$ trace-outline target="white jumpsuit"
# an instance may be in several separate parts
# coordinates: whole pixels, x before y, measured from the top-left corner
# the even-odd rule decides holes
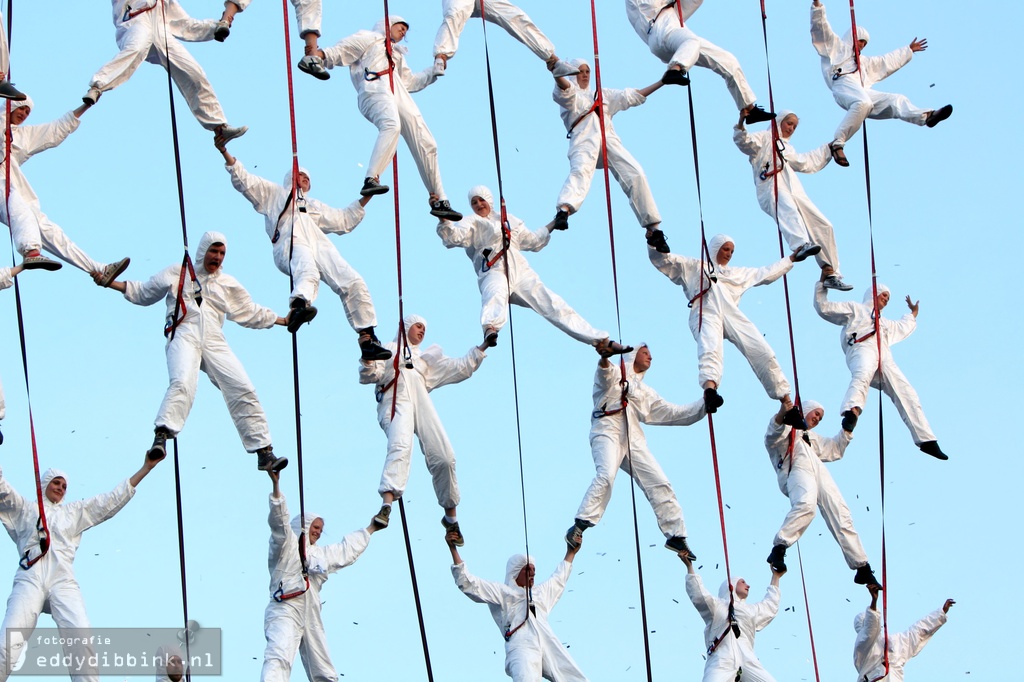
[[[723,78],[739,111],[756,103],[756,98],[745,77],[738,61],[733,54],[696,35],[690,28],[680,21],[676,5],[670,5],[670,0],[626,0],[626,13],[637,34],[649,47],[650,51],[664,63],[670,66],[680,65],[687,74],[694,65],[710,69]],[[678,6],[682,13],[683,22],[687,22],[704,0],[678,0]]]
[[[594,114],[595,92],[580,89],[573,78],[569,78],[569,89],[561,90],[556,84],[552,96],[560,108],[560,113],[570,140],[568,155],[570,171],[556,202],[557,209],[568,204],[572,213],[578,210],[589,192],[596,168],[603,167],[600,119]],[[661,222],[647,179],[641,166],[623,145],[612,124],[612,118],[615,114],[646,102],[646,97],[634,88],[616,90],[605,88],[603,94],[604,121],[608,155],[608,167],[629,199],[630,205],[640,224],[644,227]]]
[[[718,250],[725,242],[734,240],[723,235],[718,235],[709,242],[710,262],[674,254],[662,254],[649,246],[648,254],[652,264],[672,281],[682,287],[687,300],[692,301],[688,324],[697,343],[700,386],[711,380],[720,386],[723,372],[723,339],[731,341],[745,357],[769,396],[778,400],[790,395],[790,386],[771,348],[755,325],[738,308],[740,298],[747,289],[776,281],[792,269],[793,262],[787,257],[762,268],[752,268],[714,265],[713,270],[708,266],[716,261]]]
[[[176,0],[112,0],[113,20],[116,30],[116,40],[120,51],[113,59],[94,74],[90,86],[104,92],[110,91],[128,81],[144,60],[168,68],[169,61],[173,66],[171,76],[196,119],[206,129],[212,131],[228,122],[215,93],[203,69],[179,41],[198,42],[213,40],[217,22],[213,20],[197,20],[190,17]],[[165,53],[164,13],[170,32],[167,36]]]
[[[781,492],[789,498],[791,506],[772,544],[789,547],[798,541],[814,519],[816,506],[820,510],[823,520],[840,547],[849,568],[856,569],[869,563],[862,544],[854,528],[851,513],[838,487],[823,463],[840,460],[853,435],[843,430],[831,438],[822,437],[812,431],[799,431],[777,423],[774,417],[770,421],[764,440]]]
[[[729,594],[729,582],[723,581],[717,598],[707,591],[699,575],[687,573],[685,586],[687,594],[705,623],[704,638],[706,647],[710,648],[719,637],[728,632],[713,653],[707,656],[702,682],[775,682],[775,678],[764,669],[754,651],[755,635],[773,620],[780,606],[780,589],[774,585],[769,585],[763,600],[753,604],[734,594],[734,615],[742,633],[738,639],[732,631],[728,620]],[[741,578],[733,577],[734,586]],[[742,677],[736,676],[742,668]]]
[[[443,20],[435,38],[434,47],[434,55],[445,55],[448,59],[454,56],[458,48],[459,38],[470,16],[478,19],[481,15],[481,2],[484,2],[485,19],[505,29],[508,34],[529,48],[536,56],[545,61],[555,54],[555,49],[552,43],[540,30],[523,10],[506,0],[442,0]]]
[[[521,251],[539,251],[549,243],[550,230],[545,226],[533,231],[528,230],[522,221],[511,214],[507,214],[511,232],[510,243],[506,254],[487,268],[487,262],[497,257],[503,249],[503,235],[499,215],[493,209],[487,217],[468,215],[458,223],[442,221],[438,224],[437,233],[447,248],[464,248],[478,275],[478,284],[482,299],[481,326],[485,330],[489,327],[499,330],[507,323],[509,303],[532,309],[574,339],[592,345],[610,336],[607,332],[594,328],[559,296],[547,288],[529,265]],[[506,258],[509,266],[506,278]]]
[[[445,509],[455,508],[460,500],[455,467],[455,454],[429,394],[433,389],[467,380],[479,367],[486,354],[475,346],[463,358],[452,358],[444,355],[440,346],[434,344],[422,351],[419,345],[408,344],[407,350],[398,361],[399,376],[396,383],[393,360],[360,363],[359,378],[361,384],[376,384],[378,422],[387,436],[387,454],[379,486],[379,494],[390,492],[397,498],[402,496],[408,480],[414,436],[418,439],[432,478],[438,504]],[[426,326],[424,318],[411,314],[405,320],[406,330],[417,321]],[[384,346],[396,355],[400,352],[398,342],[392,342]]]
[[[864,613],[856,615],[854,625],[857,632],[854,653],[854,664],[858,672],[857,682],[868,682],[880,678],[877,682],[904,682],[904,666],[910,659],[918,655],[938,629],[947,622],[947,614],[940,608],[913,624],[907,631],[899,633],[889,633],[888,644],[889,656],[889,675],[881,677],[885,672],[883,657],[884,639],[881,616],[879,611],[868,608]]]
[[[645,372],[638,373],[633,370],[634,352],[623,357],[626,368],[627,393],[625,410],[605,416],[597,416],[599,412],[619,410],[622,406],[622,379],[619,364],[609,362],[607,367],[597,366],[593,391],[594,403],[590,440],[596,475],[586,492],[575,518],[597,525],[602,517],[611,498],[613,485],[619,468],[631,475],[646,496],[654,512],[660,529],[666,538],[687,536],[683,513],[669,480],[648,447],[641,424],[686,426],[695,423],[705,416],[703,400],[684,405],[670,404],[643,382]]]
[[[548,580],[534,585],[531,591],[532,600],[529,604],[526,589],[516,584],[515,579],[523,567],[533,561],[521,554],[508,559],[505,584],[480,579],[467,570],[464,563],[454,564],[452,570],[456,585],[468,597],[475,602],[487,605],[500,632],[504,634],[518,627],[505,644],[505,673],[516,682],[538,682],[542,679],[558,682],[586,682],[587,678],[574,661],[551,628],[548,621],[549,614],[561,597],[572,569],[572,564],[563,560]]]
[[[866,118],[879,119],[896,118],[919,125],[925,125],[929,111],[914,106],[906,96],[875,91],[871,87],[911,61],[914,52],[907,45],[882,56],[860,56],[860,71],[857,70],[852,36],[849,32],[842,40],[834,33],[827,19],[824,4],[811,8],[811,37],[813,46],[820,56],[823,76],[838,105],[848,112],[836,130],[834,144],[840,147],[858,131]],[[867,41],[867,31],[858,25],[858,36]]]
[[[16,249],[23,255],[37,249],[43,249],[70,264],[88,273],[103,270],[104,265],[95,261],[69,239],[61,228],[55,224],[42,212],[39,199],[21,169],[21,165],[34,155],[60,145],[70,134],[78,129],[80,121],[70,112],[47,124],[11,126],[11,175],[10,214],[9,218],[0,189],[0,221],[11,227]],[[3,186],[6,169],[3,146],[0,144],[0,188]],[[11,102],[12,110],[24,106],[32,108],[34,103],[30,98],[20,102]],[[0,127],[6,123],[5,117],[0,114]]]
[[[0,268],[0,290],[6,289],[12,287],[14,283],[10,268]],[[3,390],[2,383],[0,383],[0,420],[4,419],[6,415],[6,405]]]
[[[322,0],[290,0],[295,9],[296,19],[300,31],[299,35],[304,38],[307,33],[315,33],[319,38],[322,19]],[[240,11],[247,9],[252,0],[226,0],[237,5]]]
[[[7,665],[17,661],[28,637],[35,627],[40,613],[51,614],[59,630],[90,628],[81,592],[73,571],[73,562],[84,532],[110,518],[123,508],[137,491],[127,478],[111,492],[78,501],[53,504],[44,496],[43,506],[50,535],[50,550],[27,570],[18,567],[0,634],[0,682],[8,679]],[[18,555],[35,557],[39,555],[37,526],[38,516],[37,500],[23,497],[0,474],[0,521],[18,547]],[[86,673],[72,676],[74,682],[98,682],[98,675]],[[55,474],[67,478],[62,472],[50,469],[43,476],[43,488]],[[23,637],[8,630],[23,628],[30,632]],[[7,646],[8,633],[11,638],[10,659]]]
[[[276,498],[271,495],[269,521],[271,531],[268,560],[271,598],[265,612],[265,634],[267,642],[260,682],[289,682],[296,651],[300,654],[309,682],[337,682],[339,677],[331,661],[321,614],[320,590],[331,574],[354,563],[366,548],[370,539],[370,533],[363,529],[347,534],[340,543],[321,546],[307,544],[306,555],[309,584],[308,591],[302,592],[305,586],[298,549],[299,534],[301,530],[299,516],[294,517],[289,525],[287,505],[283,496]],[[305,531],[319,517],[307,512]],[[297,596],[279,601],[275,597],[294,593],[301,592]]]
[[[175,435],[183,428],[195,398],[199,371],[203,370],[221,392],[246,451],[253,452],[271,444],[269,425],[254,388],[242,365],[229,347],[222,328],[226,318],[244,327],[265,330],[274,326],[278,316],[272,309],[257,305],[237,280],[219,269],[210,275],[202,265],[204,256],[211,244],[218,242],[226,244],[226,236],[215,232],[207,232],[201,237],[196,253],[196,276],[202,288],[202,305],[196,304],[189,277],[186,272],[184,291],[186,314],[166,346],[169,385],[157,414],[155,426],[165,428]],[[166,299],[168,324],[174,315],[181,265],[173,265],[158,273],[146,282],[127,281],[124,297],[133,304],[147,306]]]
[[[436,80],[432,67],[413,74],[405,62],[407,48],[392,42],[391,51],[393,60],[394,92],[392,94],[388,59],[385,43],[385,32],[382,19],[372,31],[360,31],[323,50],[325,67],[348,66],[353,85],[358,94],[359,112],[379,129],[379,133],[366,170],[366,177],[377,178],[392,160],[397,150],[399,135],[404,137],[418,169],[421,179],[429,193],[436,195],[441,200],[446,200],[437,159],[437,145],[410,93],[420,91]],[[401,17],[390,15],[391,25],[405,22]]]
[[[738,124],[734,129],[733,139],[737,147],[748,156],[753,170],[753,177],[759,204],[764,212],[775,219],[789,247],[794,251],[809,242],[821,246],[821,251],[815,256],[819,266],[831,265],[837,276],[841,274],[833,226],[808,197],[796,173],[816,173],[827,165],[831,159],[828,143],[808,153],[799,153],[790,146],[789,138],[778,136],[779,158],[773,153],[772,130],[749,133]],[[780,112],[776,120],[781,123],[789,112]]]
[[[284,184],[280,185],[248,172],[240,161],[236,160],[234,164],[226,167],[234,186],[265,219],[266,232],[273,246],[274,262],[282,273],[291,274],[293,286],[290,300],[301,299],[311,304],[316,300],[320,280],[324,281],[340,298],[349,322],[356,331],[376,326],[377,321],[371,296],[363,278],[343,259],[326,234],[348,234],[359,224],[366,213],[358,199],[344,209],[337,209],[305,196],[299,188],[293,204],[291,190],[291,170],[286,174]],[[299,169],[309,177],[306,169]]]
[[[877,340],[873,334],[875,327],[872,289],[868,289],[864,297],[864,303],[827,301],[827,291],[820,282],[815,285],[814,306],[819,315],[828,322],[842,326],[840,341],[852,378],[840,409],[841,414],[855,407],[864,409],[869,387],[879,388],[891,399],[902,419],[910,431],[915,444],[937,440],[924,414],[917,392],[896,365],[890,346],[908,337],[916,329],[916,318],[909,312],[896,322],[882,317],[878,326],[881,332],[881,364],[879,361]],[[879,294],[889,289],[883,285],[878,285]]]

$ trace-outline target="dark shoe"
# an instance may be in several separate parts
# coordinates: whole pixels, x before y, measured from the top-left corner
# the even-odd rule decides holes
[[[659,253],[668,254],[670,251],[664,232],[660,230],[653,230],[646,238],[648,245],[652,247]]]
[[[55,271],[62,268],[62,264],[56,261],[41,255],[27,256],[23,258],[22,265],[23,269],[28,270],[40,269],[48,271]]]
[[[491,329],[485,333],[484,342],[487,347],[497,347],[498,337],[498,331]]]
[[[463,215],[452,208],[447,200],[440,200],[431,203],[431,207],[430,214],[440,219],[452,221],[458,221],[462,219]]]
[[[389,524],[389,520],[392,509],[391,505],[382,505],[380,511],[372,519],[372,521],[378,528],[383,529],[387,528]]]
[[[925,125],[930,128],[934,127],[940,122],[949,118],[953,110],[952,106],[948,104],[940,108],[929,113],[926,118]]]
[[[635,349],[631,346],[625,346],[617,342],[605,339],[598,343],[596,348],[602,358],[609,358],[613,356],[631,352]]]
[[[86,94],[82,98],[83,103],[89,106],[95,105],[102,95],[102,91],[95,87],[90,87]]]
[[[666,541],[665,546],[668,549],[677,553],[684,553],[691,562],[697,559],[696,555],[691,551],[687,544],[685,537],[679,536],[673,536]]]
[[[362,359],[369,361],[386,360],[392,358],[392,352],[381,345],[374,333],[373,328],[367,328],[360,331],[359,343],[362,353]]]
[[[666,85],[673,85],[688,86],[690,81],[685,72],[684,71],[673,69],[669,69],[663,74],[662,83]]]
[[[842,419],[841,426],[844,431],[852,433],[854,430],[858,422],[858,415],[850,409],[842,413]]]
[[[551,226],[551,230],[568,230],[568,220],[569,214],[566,210],[558,210]]]
[[[316,55],[305,55],[299,62],[297,66],[299,70],[321,80],[329,80],[331,76],[329,72],[326,68],[322,59]]]
[[[157,427],[155,430],[154,441],[146,454],[148,461],[162,461],[166,456],[166,440],[173,437],[169,430],[164,427]]]
[[[704,398],[706,413],[711,414],[716,413],[718,408],[724,404],[724,399],[720,396],[715,388],[704,388]]]
[[[217,22],[214,34],[214,39],[218,42],[224,42],[230,34],[230,26],[228,22],[223,20],[216,21]]]
[[[793,262],[802,262],[810,257],[818,254],[821,250],[821,246],[813,243],[808,243],[801,246],[793,255]]]
[[[308,304],[305,300],[296,298],[291,303],[291,311],[288,318],[287,328],[290,333],[296,333],[300,327],[315,318],[318,312],[317,308]]]
[[[772,570],[778,573],[782,573],[787,571],[787,567],[784,560],[787,548],[785,545],[775,545],[772,550],[767,559],[767,561],[771,566]]]
[[[565,541],[571,549],[578,549],[581,545],[583,533],[587,528],[593,527],[594,523],[576,518],[573,525],[566,532],[565,537]]]
[[[2,432],[0,432],[0,445],[2,445],[4,440],[4,438]]]
[[[784,424],[796,429],[807,430],[808,426],[799,408],[794,406],[785,413],[783,417],[783,424]]]
[[[380,184],[376,179],[367,177],[364,181],[364,184],[360,191],[360,196],[373,196],[389,192],[389,186]]]
[[[276,473],[287,467],[288,463],[288,459],[284,456],[279,458],[274,455],[272,446],[267,446],[257,450],[255,454],[258,456],[258,469],[264,471],[272,471]]]
[[[857,568],[855,574],[854,583],[861,585],[876,586],[880,589],[882,589],[882,585],[877,580],[869,564],[864,564],[866,565]]]
[[[15,101],[23,101],[27,99],[27,95],[18,90],[9,80],[4,80],[0,82],[0,98],[9,99]]]
[[[461,532],[458,522],[450,523],[442,516],[441,522],[445,529],[446,536],[452,534],[455,536],[452,543],[455,547],[461,547],[465,545],[464,538]],[[376,516],[374,520],[376,523]]]
[[[773,112],[766,112],[761,106],[755,105],[746,116],[744,120],[747,125],[752,124],[769,121],[776,118],[776,114]]]
[[[948,460],[948,456],[944,453],[943,453],[938,444],[937,441],[928,441],[918,444],[919,449],[924,453],[943,461]]]
[[[850,165],[842,146],[838,146],[830,143],[829,146],[832,158],[836,163],[838,165],[842,167],[849,167]]]
[[[849,291],[853,290],[854,286],[845,282],[839,275],[829,275],[823,282],[823,287],[826,289],[832,289],[842,291]]]

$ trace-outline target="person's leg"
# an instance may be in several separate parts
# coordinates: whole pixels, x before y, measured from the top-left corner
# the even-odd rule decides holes
[[[851,380],[840,409],[840,414],[855,408],[859,411],[863,409],[867,398],[869,387],[877,373],[878,359],[876,345],[876,340],[872,337],[862,342],[846,348],[846,361],[851,374]]]
[[[347,318],[352,328],[358,331],[367,327],[375,327],[377,323],[374,305],[366,283],[356,270],[347,263],[327,237],[323,236],[316,250],[316,264],[319,269],[320,276],[327,285],[339,296]]]
[[[700,38],[687,27],[679,26],[677,17],[671,17],[667,19],[663,16],[655,25],[648,37],[648,44],[651,52],[670,68],[680,68],[687,73],[696,63],[700,54]]]
[[[475,0],[443,0],[442,4],[443,20],[437,32],[434,43],[434,57],[440,56],[446,61],[454,56],[458,48],[459,38],[467,22],[474,10]]]
[[[757,193],[759,204],[764,212],[776,220],[789,248],[795,250],[812,240],[802,219],[793,197],[788,188],[783,186],[780,173],[780,179],[777,199],[772,177],[760,182]]]
[[[516,289],[516,293],[526,307],[531,308],[558,328],[573,338],[594,347],[601,340],[609,338],[609,333],[593,327],[558,295],[548,289],[535,275],[521,277]]]
[[[304,601],[308,595],[304,595],[295,599],[282,602],[271,602],[266,609],[264,627],[267,644],[260,678],[261,682],[288,682],[291,678],[291,669],[302,638],[303,628],[303,613]]]
[[[234,354],[221,334],[207,333],[201,369],[206,372],[211,381],[221,392],[234,424],[246,451],[252,453],[271,445],[271,436],[266,415],[260,403],[254,387],[241,363]]]
[[[68,238],[64,231],[58,226],[50,221],[45,214],[37,213],[43,249],[64,261],[88,273],[102,271],[105,266],[89,257],[84,251]]]
[[[723,331],[721,313],[706,311],[702,315],[700,311],[701,301],[694,301],[689,321],[691,331],[697,344],[697,350],[699,373],[698,381],[702,388],[717,388],[720,384],[724,369],[723,362]]]
[[[670,482],[657,461],[646,447],[631,447],[621,466],[626,471],[630,473],[647,498],[656,516],[659,527],[666,538],[677,537],[688,537],[682,511]]]
[[[699,38],[700,50],[696,65],[709,69],[724,79],[738,110],[751,106],[756,102],[756,97],[745,77],[738,61],[733,54],[715,45],[704,38]]]
[[[888,359],[883,362],[883,376],[882,389],[892,401],[905,424],[911,433],[914,443],[919,445],[924,442],[935,441],[936,437],[932,431],[923,411],[917,392],[903,374],[894,361]]]
[[[824,464],[816,463],[818,487],[818,507],[829,530],[839,545],[849,568],[855,569],[868,563],[868,559],[858,535],[854,528],[851,513],[839,490]]]
[[[660,224],[661,218],[651,192],[649,183],[641,166],[622,144],[616,134],[608,138],[607,153],[607,162],[610,170],[629,200],[630,205],[641,227],[648,227]]]
[[[39,220],[39,215],[22,197],[21,193],[13,186],[7,201],[0,199],[0,221],[9,226],[11,230],[15,248],[20,255],[24,256],[39,251],[42,246],[42,227]],[[0,182],[3,182],[3,171],[0,169]]]
[[[7,666],[13,666],[19,659],[29,637],[36,626],[37,620],[47,596],[42,588],[26,580],[15,580],[11,593],[8,599],[6,613],[0,631],[0,682],[6,682],[9,674]],[[18,634],[13,630],[24,630]]]
[[[338,682],[339,676],[331,660],[325,631],[320,614],[320,608],[319,604],[309,609],[299,649],[301,659],[309,682]]]
[[[68,582],[62,582],[51,589],[49,597],[49,609],[61,635],[66,634],[70,638],[82,635],[77,632],[67,632],[71,630],[89,630],[90,626],[80,589],[73,580]],[[72,660],[85,662],[70,675],[73,682],[99,682],[99,671],[97,666],[89,664],[89,659],[94,653],[91,646],[86,643],[64,647],[64,652],[73,656]]]
[[[397,149],[401,126],[398,109],[394,97],[389,93],[364,93],[359,98],[359,110],[365,118],[377,127],[379,132],[373,148],[366,172],[366,177],[377,178],[391,162]]]
[[[227,119],[219,101],[203,69],[182,44],[172,36],[168,36],[167,44],[171,65],[171,76],[194,116],[206,130],[215,131],[222,126],[227,126]],[[158,41],[157,48],[162,51],[162,46]],[[166,59],[161,62],[166,66]]]
[[[836,130],[833,143],[834,146],[841,147],[858,131],[872,110],[873,102],[869,91],[861,86],[857,80],[858,76],[855,74],[844,76],[833,82],[832,89],[833,96],[838,105],[848,112]]]
[[[429,194],[435,195],[439,201],[447,200],[443,186],[439,169],[436,143],[419,110],[412,98],[406,92],[396,96],[399,100],[398,110],[401,123],[401,134],[405,140],[419,172],[422,181]]]
[[[898,119],[921,126],[925,125],[930,110],[915,107],[905,95],[880,92],[872,90],[870,93],[873,104],[869,118],[876,119]]]
[[[112,90],[128,81],[149,54],[153,46],[154,39],[152,15],[152,11],[128,21],[120,26],[117,33],[117,43],[120,51],[114,58],[94,74],[90,82],[90,87],[105,92]]]
[[[734,313],[724,321],[724,336],[735,345],[747,360],[769,397],[778,400],[784,400],[790,393],[790,386],[777,360],[774,352],[754,324],[741,313]]]
[[[399,399],[395,408],[395,415],[391,418],[391,399],[390,394],[385,399],[387,403],[381,421],[381,425],[387,436],[387,450],[378,492],[388,502],[392,501],[384,495],[390,496],[396,499],[401,497],[408,481],[413,443],[415,422],[415,407],[406,399]]]
[[[509,296],[507,279],[501,270],[499,261],[494,268],[485,273],[479,281],[482,302],[481,313],[481,325],[485,333],[489,328],[499,332],[507,322],[508,314],[508,302]]]
[[[565,210],[569,213],[575,213],[580,207],[589,192],[600,151],[600,140],[585,134],[578,134],[571,139],[567,155],[570,167],[569,173],[559,193],[556,203],[556,210]]]
[[[427,395],[421,395],[416,413],[416,431],[428,470],[431,475],[438,503],[444,510],[454,510],[460,502],[460,497],[456,472],[456,459],[452,446],[433,405]]]
[[[790,547],[798,541],[814,519],[819,494],[816,479],[813,472],[804,467],[798,465],[793,468],[788,477],[786,484],[787,493],[791,506],[784,519],[780,528],[773,541],[773,546],[781,546]],[[788,467],[788,462],[783,464]]]
[[[275,265],[283,274],[290,275],[292,282],[292,288],[289,298],[289,302],[300,299],[311,305],[317,299],[320,279],[320,273],[316,263],[314,254],[308,243],[297,234],[295,239],[291,239],[291,233],[281,232],[278,240],[273,246],[273,253]],[[300,216],[296,221],[304,219]]]
[[[174,337],[167,345],[165,352],[168,366],[169,384],[155,420],[155,426],[164,428],[175,437],[184,426],[194,401],[202,356],[200,333],[192,324],[182,324],[176,329]]]
[[[514,38],[526,46],[541,60],[546,61],[556,54],[554,46],[550,41],[523,10],[506,0],[485,0],[485,19],[503,28]]]
[[[575,518],[593,525],[599,523],[610,501],[615,478],[625,456],[624,437],[601,434],[591,436],[591,447],[596,473],[581,502]],[[604,419],[614,419],[622,417],[611,416]]]

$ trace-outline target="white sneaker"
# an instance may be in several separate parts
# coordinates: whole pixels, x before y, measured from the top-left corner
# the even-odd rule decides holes
[[[248,130],[247,126],[232,127],[225,124],[217,129],[215,133],[215,145],[222,148],[228,142],[244,135]]]
[[[567,62],[559,58],[556,62],[551,72],[554,78],[573,76],[579,74],[580,72],[579,68],[573,66]]]
[[[100,98],[102,94],[100,90],[94,87],[90,87],[86,94],[82,97],[82,101],[86,104],[91,106],[96,104]]]
[[[434,62],[433,69],[433,77],[440,77],[445,75],[446,66],[446,62],[441,57],[437,57]]]
[[[315,77],[321,80],[326,80],[330,79],[330,72],[325,68],[323,60],[318,55],[307,55],[302,58],[298,64],[299,70]]]
[[[97,283],[103,287],[109,287],[112,282],[121,274],[126,270],[130,263],[130,258],[126,257],[116,262],[106,265],[101,272],[101,278]]]
[[[837,275],[829,275],[823,282],[823,287],[826,289],[832,289],[842,291],[849,291],[854,289],[854,286],[843,281],[841,277]]]

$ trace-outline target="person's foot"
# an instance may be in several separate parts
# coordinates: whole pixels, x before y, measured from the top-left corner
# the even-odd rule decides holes
[[[860,585],[877,586],[879,590],[883,588],[876,578],[869,564],[864,564],[866,565],[857,568],[855,573],[854,582]]]
[[[364,183],[360,191],[360,196],[373,196],[383,194],[389,192],[389,186],[380,184],[377,179],[369,177],[364,179]]]
[[[559,209],[556,214],[551,226],[551,230],[568,230],[568,223],[569,213],[563,209]]]
[[[708,387],[704,389],[704,400],[706,413],[711,414],[716,413],[718,408],[724,404],[724,399],[719,394],[715,388]]]
[[[783,414],[783,424],[790,426],[790,427],[802,430],[807,430],[808,426],[799,408],[793,406]]]
[[[858,415],[852,410],[847,410],[842,413],[841,427],[844,431],[852,433],[854,430],[858,422]]]
[[[837,145],[830,142],[829,147],[832,158],[836,164],[842,167],[849,167],[850,163],[845,154],[843,146]]]
[[[388,527],[389,523],[389,520],[392,509],[391,505],[386,504],[381,507],[379,512],[372,518],[372,522],[380,529],[384,529]]]
[[[772,570],[778,573],[783,573],[787,571],[787,567],[784,560],[787,548],[785,545],[775,545],[768,556],[767,561],[771,566]]]
[[[625,346],[609,339],[603,339],[597,343],[596,349],[602,358],[608,358],[613,356],[631,352],[635,349],[631,346]]]
[[[668,69],[663,75],[661,80],[664,85],[673,85],[688,86],[690,81],[688,77],[684,71],[675,69]]]
[[[943,461],[948,460],[948,456],[941,450],[937,442],[938,441],[926,441],[918,444],[919,449],[924,453]]]
[[[3,433],[1,431],[0,433],[0,445],[2,445],[4,441]]]
[[[386,360],[392,358],[392,352],[382,346],[371,327],[360,331],[359,342],[363,360],[372,361]]]
[[[580,73],[579,68],[571,65],[571,64],[561,59],[557,59],[548,67],[554,78],[574,76]]]
[[[777,117],[774,112],[768,112],[758,105],[754,105],[749,108],[744,120],[747,125],[762,122],[769,121]]]
[[[299,70],[312,76],[320,80],[329,80],[331,76],[325,66],[322,58],[314,54],[302,56],[297,66]]]
[[[576,519],[573,525],[566,531],[565,538],[566,544],[572,549],[578,549],[581,544],[584,531],[588,528],[592,527],[594,524],[588,521]]]
[[[0,98],[9,99],[13,101],[23,101],[27,99],[27,95],[18,90],[9,80],[4,80],[0,82]]]
[[[488,328],[485,332],[484,337],[484,342],[487,347],[496,347],[498,338],[498,330],[492,328]]]
[[[288,463],[287,457],[276,457],[273,453],[273,448],[271,444],[265,447],[258,449],[255,454],[257,455],[257,466],[259,470],[271,472],[271,471],[276,473],[287,467]]]
[[[821,250],[821,246],[813,243],[806,243],[800,247],[793,253],[793,262],[801,262],[812,256],[817,255]]]
[[[444,76],[446,69],[446,61],[441,57],[439,56],[435,58],[433,66],[433,75],[435,78]]]
[[[224,148],[227,143],[232,140],[243,136],[248,130],[248,126],[241,126],[233,127],[226,124],[222,124],[215,129],[215,146],[219,149]]]
[[[939,123],[949,118],[953,110],[951,105],[948,104],[938,109],[930,112],[929,113],[926,118],[925,125],[930,128],[934,127]]]
[[[83,103],[90,106],[95,105],[101,97],[102,93],[99,89],[94,87],[90,87],[86,94],[82,98]]]
[[[684,553],[691,562],[696,560],[697,556],[689,548],[685,537],[679,536],[674,536],[666,540],[665,547],[668,549],[677,553]]]
[[[38,251],[33,251],[30,255],[26,255],[23,259],[22,264],[23,269],[28,270],[40,269],[48,271],[55,271],[62,268],[62,264],[56,261],[41,255]]]
[[[431,202],[430,214],[440,219],[452,221],[460,221],[464,216],[450,207],[448,200],[439,200]]]
[[[827,289],[832,289],[842,291],[848,291],[853,290],[854,286],[845,282],[839,275],[832,274],[826,277],[823,283],[823,287]]]
[[[663,230],[657,229],[648,232],[646,236],[646,240],[649,246],[653,247],[657,252],[665,254],[671,253]]]
[[[114,280],[127,269],[130,263],[130,258],[126,257],[116,262],[104,266],[100,273],[100,278],[96,283],[103,287],[109,287]]]
[[[461,532],[458,521],[449,523],[445,517],[442,517],[441,522],[445,529],[446,536],[453,535],[451,543],[452,544],[457,547],[461,547],[465,545],[464,537]],[[376,516],[374,520],[376,523]]]
[[[173,437],[169,430],[164,427],[156,427],[154,433],[154,439],[152,444],[146,455],[147,459],[151,461],[162,461],[166,456],[166,440]]]
[[[288,319],[287,328],[290,333],[296,333],[302,325],[312,321],[316,316],[318,312],[317,308],[311,305],[306,301],[300,298],[295,298],[290,305],[291,310]]]
[[[218,42],[224,42],[230,34],[230,23],[227,21],[222,19],[217,21],[214,33],[214,39]]]

